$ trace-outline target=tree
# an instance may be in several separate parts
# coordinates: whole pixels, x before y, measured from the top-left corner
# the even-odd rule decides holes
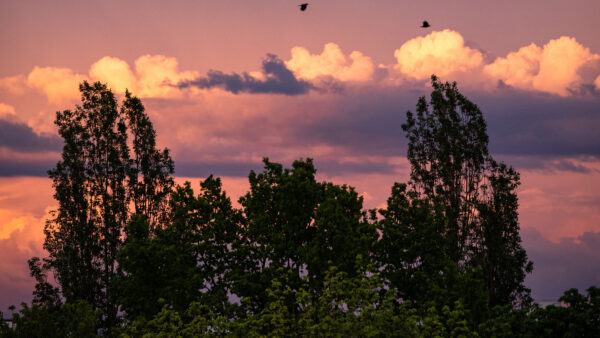
[[[169,175],[173,173],[173,164],[166,150],[160,152],[155,148],[154,131],[139,100],[127,93],[121,111],[113,94],[104,84],[83,82],[80,86],[82,105],[72,110],[57,112],[56,125],[64,143],[62,158],[53,169],[48,172],[53,181],[54,196],[60,206],[46,223],[44,247],[50,255],[44,259],[43,268],[53,272],[58,281],[62,295],[68,304],[82,299],[101,311],[105,327],[110,327],[116,318],[117,306],[109,295],[109,288],[117,272],[116,255],[122,244],[122,235],[132,213],[128,203],[133,202],[136,213],[141,213],[152,222],[164,216],[164,206],[173,182]],[[128,142],[128,126],[133,136],[133,160]]]
[[[402,125],[409,141],[407,153],[407,157],[411,165],[411,185],[433,201],[437,196],[443,204],[447,223],[445,235],[448,239],[445,251],[454,262],[462,264],[469,260],[478,241],[476,230],[480,224],[476,212],[489,159],[488,148],[488,140],[485,121],[481,112],[477,106],[468,100],[458,91],[456,84],[441,83],[432,75],[432,90],[430,103],[423,97],[419,97],[415,116],[409,110],[406,123]]]
[[[76,302],[63,304],[55,308],[33,304],[29,307],[26,303],[22,303],[22,309],[17,313],[13,313],[11,318],[12,328],[3,328],[0,322],[0,333],[2,337],[77,337],[97,337],[98,320],[99,314],[94,310],[90,304],[82,300]]]
[[[232,207],[231,201],[222,190],[220,179],[210,176],[200,184],[202,192],[196,197],[189,182],[176,188],[171,199],[171,222],[155,230],[152,237],[147,220],[135,216],[127,227],[127,238],[118,256],[118,262],[124,273],[115,280],[114,286],[117,297],[128,319],[132,321],[142,317],[148,320],[153,318],[164,305],[175,311],[184,312],[193,301],[200,302],[217,314],[231,315],[234,306],[229,303],[228,294],[231,287],[231,271],[237,263],[233,246],[239,241],[242,218],[241,212]]]
[[[133,157],[130,161],[128,173],[128,190],[130,197],[134,204],[134,212],[147,218],[151,230],[158,225],[166,223],[169,215],[169,198],[174,183],[171,176],[174,170],[174,165],[167,149],[160,151],[156,148],[156,134],[148,115],[144,113],[144,107],[139,98],[133,96],[127,91],[121,109],[121,115],[127,118],[127,125],[132,136]]]
[[[429,103],[424,96],[418,99],[416,114],[407,111],[407,122],[401,126],[409,139],[407,157],[411,165],[411,192],[406,193],[404,188],[395,187],[387,209],[381,213],[384,217],[382,230],[384,242],[384,252],[398,252],[396,265],[392,265],[393,256],[384,256],[384,266],[409,277],[415,276],[430,281],[444,279],[446,288],[452,279],[470,284],[471,277],[482,278],[487,300],[491,306],[506,304],[527,303],[528,291],[523,284],[526,273],[531,271],[532,267],[521,245],[518,221],[516,188],[519,183],[518,173],[505,165],[496,162],[489,154],[485,120],[479,108],[460,93],[455,83],[441,83],[432,75],[432,91]],[[444,267],[452,268],[452,264],[463,277],[453,278]],[[415,238],[427,241],[427,245],[414,244]],[[395,284],[401,289],[406,285]]]
[[[292,289],[298,288],[304,275],[308,275],[310,287],[318,289],[323,285],[323,279],[330,266],[335,266],[352,276],[356,273],[355,258],[359,254],[365,257],[365,265],[370,257],[372,244],[377,238],[375,226],[367,221],[366,213],[362,209],[362,198],[351,187],[335,185],[327,182],[317,182],[315,178],[316,170],[311,159],[295,161],[290,169],[286,169],[280,164],[264,159],[265,167],[264,172],[258,174],[251,172],[249,176],[250,191],[240,199],[247,224],[242,233],[243,241],[238,251],[240,263],[235,272],[234,291],[238,296],[252,298],[250,303],[252,311],[259,311],[264,308],[267,297],[265,291],[282,267],[295,273],[286,279]]]
[[[528,261],[526,251],[521,245],[521,239],[519,234],[518,211],[518,199],[515,191],[520,183],[519,175],[514,169],[503,164],[491,161],[487,178],[488,184],[483,190],[485,198],[479,204],[478,209],[481,219],[481,226],[480,231],[481,243],[474,262],[483,270],[485,286],[488,291],[489,302],[491,307],[508,303],[514,303],[521,307],[528,307],[532,301],[528,290],[523,283],[527,273],[532,272],[533,263]]]

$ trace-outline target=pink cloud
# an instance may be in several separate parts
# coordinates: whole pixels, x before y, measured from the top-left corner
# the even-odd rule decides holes
[[[577,42],[575,38],[563,36],[557,39],[551,40],[542,47],[532,44],[521,48],[516,52],[511,52],[505,57],[498,58],[484,68],[484,72],[493,78],[502,80],[507,84],[521,89],[536,90],[565,96],[569,95],[569,89],[575,89],[582,84],[581,77],[578,72],[583,66],[589,62],[600,59],[600,55],[591,53],[589,49]]]
[[[27,80],[24,75],[17,75],[15,76],[0,78],[0,88],[7,91],[12,94],[20,95],[26,92],[27,87],[27,83],[26,85]]]
[[[299,46],[293,47],[291,51],[291,59],[284,64],[299,77],[305,79],[314,79],[323,76],[330,76],[341,81],[367,81],[372,80],[374,69],[374,64],[370,57],[364,55],[358,51],[354,51],[349,55],[349,59],[343,53],[339,45],[332,43],[327,43],[320,54],[311,54],[306,48]]]
[[[0,102],[0,119],[9,120],[15,119],[16,115],[15,109],[13,106]]]
[[[423,37],[416,37],[404,43],[400,48],[395,50],[394,55],[397,60],[397,64],[393,67],[403,75],[417,79],[427,79],[433,74],[443,77],[453,73],[462,72],[469,72],[481,66],[483,62],[483,56],[481,52],[475,49],[466,46],[462,35],[458,32],[446,29],[442,31],[435,31]]]
[[[137,85],[137,80],[128,63],[116,57],[105,56],[91,65],[89,72],[90,77],[96,80],[104,83],[108,83],[110,88],[122,94],[127,88],[131,91],[136,89]]]
[[[29,275],[27,260],[33,256],[45,256],[42,246],[44,236],[43,231],[47,212],[55,203],[52,197],[51,181],[47,178],[25,177],[16,177],[14,178],[0,178],[0,258],[0,297],[0,311],[5,311],[10,304],[18,305],[22,301],[29,301],[33,290],[34,280]]]
[[[124,93],[126,88],[137,96],[144,98],[168,98],[179,97],[180,93],[178,89],[175,85],[180,82],[194,79],[198,73],[189,71],[180,72],[178,68],[178,62],[176,58],[162,55],[143,55],[135,60],[135,72],[132,71],[129,65],[124,61],[118,58],[106,56],[102,58],[93,64],[90,69],[90,77],[96,80],[107,83],[114,90],[119,93]]]
[[[600,194],[597,188],[600,184],[600,171],[595,170],[587,173],[568,171],[559,171],[521,170],[521,177],[522,185],[519,191],[520,207],[520,223],[523,228],[535,228],[546,238],[556,241],[564,237],[577,237],[587,231],[600,232]],[[594,162],[585,164],[594,167],[599,167],[600,163]]]
[[[28,74],[27,83],[30,87],[40,89],[47,97],[49,102],[55,104],[63,104],[72,102],[78,99],[80,95],[78,89],[81,82],[88,79],[85,75],[74,73],[70,68],[42,67],[36,67]]]

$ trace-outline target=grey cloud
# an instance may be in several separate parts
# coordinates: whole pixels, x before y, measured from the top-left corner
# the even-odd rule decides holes
[[[215,70],[209,71],[206,77],[202,77],[188,82],[180,83],[179,87],[183,88],[191,86],[202,88],[222,87],[226,90],[236,94],[240,92],[255,93],[266,93],[292,95],[304,94],[315,87],[311,83],[302,80],[298,80],[295,76],[276,55],[268,54],[262,64],[262,70],[266,79],[258,79],[247,73],[239,74],[236,73],[228,74]]]
[[[18,153],[33,153],[58,152],[61,150],[63,142],[58,136],[42,136],[38,135],[27,125],[15,122],[0,119],[0,146]],[[56,161],[44,160],[39,161],[33,160],[24,160],[7,158],[3,158],[0,162],[0,177],[19,176],[47,176],[47,171],[56,165]]]
[[[588,172],[588,168],[562,159],[566,158],[593,157],[597,159],[600,155],[600,133],[596,130],[600,124],[600,97],[589,95],[573,97],[562,97],[506,89],[497,93],[461,91],[481,108],[487,122],[490,139],[490,150],[494,155],[502,158],[521,157],[521,164],[527,168],[542,168],[582,172]],[[402,88],[357,91],[349,92],[335,100],[334,110],[313,121],[298,126],[294,131],[294,139],[314,144],[325,143],[345,147],[356,154],[405,156],[407,143],[401,125],[405,120],[405,112],[409,110],[414,111],[417,98],[422,95],[429,95],[428,91],[413,91]]]
[[[55,151],[60,151],[62,144],[62,140],[58,137],[54,135],[50,136],[39,136],[27,125],[0,119],[0,147],[6,147],[17,151],[24,152]]]
[[[42,161],[34,161],[4,160],[0,161],[0,177],[28,176],[48,177],[47,171],[55,167],[57,162],[58,158],[53,161],[46,160]]]
[[[307,157],[313,156],[308,149],[322,145],[338,148],[346,156],[405,157],[407,141],[400,126],[405,122],[407,110],[414,111],[418,97],[430,93],[430,88],[414,89],[413,85],[393,88],[374,86],[347,87],[343,92],[287,98],[264,116],[279,114],[277,119],[251,117],[246,119],[242,117],[236,127],[210,131],[215,137],[233,140],[229,145],[220,144],[203,148],[202,153],[210,152],[215,155],[248,153],[262,155],[285,152],[288,156]],[[579,160],[597,162],[600,157],[600,134],[596,130],[600,123],[600,98],[592,95],[564,97],[521,91],[506,87],[491,93],[460,89],[468,98],[479,105],[487,122],[490,139],[490,150],[496,158],[519,169],[537,169],[555,171],[590,172],[596,170],[589,168]],[[364,172],[370,167],[372,172],[391,170],[377,165],[348,169]],[[328,159],[315,156],[315,160],[337,161],[335,154]],[[285,120],[281,118],[281,110],[288,101]],[[248,170],[228,169],[245,175]],[[220,168],[225,168],[226,164],[221,162]],[[290,154],[291,148],[298,154]],[[343,170],[341,165],[334,170]],[[277,139],[277,143],[272,142],[273,137]]]
[[[576,288],[582,291],[593,285],[600,286],[600,232],[587,232],[576,238],[564,238],[558,243],[551,242],[543,237],[536,229],[523,229],[521,233],[523,240],[523,245],[527,251],[529,257],[534,263],[534,272],[526,278],[526,285],[531,288],[533,297],[539,301],[555,301],[561,296],[563,292],[571,288]]]
[[[598,172],[597,169],[587,166],[585,162],[591,162],[591,163],[600,161],[600,157],[594,156],[577,156],[573,157],[579,162],[575,164],[571,158],[567,159],[558,157],[548,156],[538,156],[534,155],[524,156],[516,156],[501,154],[495,156],[496,159],[508,164],[509,164],[518,169],[540,170],[545,172],[566,171],[581,173],[587,173]]]
[[[569,97],[559,97],[553,95],[506,90],[498,95],[477,93],[469,97],[480,106],[488,123],[488,132],[490,136],[490,150],[496,154],[519,155],[535,155],[552,157],[595,156],[600,156],[600,135],[597,131],[597,126],[600,126],[600,97],[593,95]]]

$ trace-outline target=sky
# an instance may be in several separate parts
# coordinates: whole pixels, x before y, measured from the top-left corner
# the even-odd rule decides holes
[[[121,97],[126,88],[141,98],[157,130],[159,146],[171,149],[178,183],[189,179],[195,188],[209,173],[222,177],[227,193],[235,200],[246,191],[249,170],[260,170],[263,156],[290,167],[294,159],[313,157],[320,179],[352,185],[362,194],[366,208],[383,207],[394,183],[408,181],[410,168],[406,159],[407,142],[400,127],[419,97],[430,93],[429,75],[436,74],[444,81],[456,81],[461,92],[480,107],[487,122],[491,154],[520,171],[519,208],[522,240],[535,269],[525,280],[536,300],[556,300],[566,289],[600,286],[600,127],[600,25],[600,2],[596,0],[567,2],[560,0],[450,1],[314,0],[303,13],[292,0],[218,1],[0,1],[0,239],[0,310],[30,299],[34,282],[28,275],[26,259],[43,255],[43,227],[49,211],[56,207],[51,183],[46,174],[60,158],[61,142],[53,122],[57,111],[73,108],[79,101],[78,85],[82,80],[104,82]],[[427,30],[419,27],[424,19],[432,25]]]

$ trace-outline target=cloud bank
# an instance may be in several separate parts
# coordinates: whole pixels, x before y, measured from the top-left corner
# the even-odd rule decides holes
[[[359,51],[353,51],[347,56],[336,43],[327,43],[319,54],[312,54],[306,47],[294,46],[291,50],[289,60],[283,60],[269,53],[263,61],[261,70],[257,72],[227,73],[215,69],[202,76],[196,71],[180,71],[177,58],[160,55],[144,55],[135,60],[133,70],[126,61],[110,56],[105,56],[91,65],[88,74],[79,74],[68,68],[36,66],[29,74],[20,74],[0,79],[0,88],[14,94],[23,94],[29,89],[35,89],[44,94],[50,103],[58,105],[74,101],[78,98],[77,84],[84,80],[106,82],[117,92],[122,93],[126,88],[144,98],[181,98],[183,89],[193,87],[199,89],[219,88],[233,93],[276,94],[294,95],[305,94],[312,89],[323,89],[317,92],[328,91],[322,78],[330,78],[339,84],[391,86],[408,82],[421,89],[431,74],[436,74],[444,80],[458,80],[464,87],[485,88],[491,91],[497,90],[498,84],[522,90],[546,93],[565,97],[580,93],[584,87],[590,92],[600,92],[600,55],[592,52],[572,37],[563,36],[549,41],[541,47],[533,43],[488,62],[486,53],[468,46],[460,33],[448,29],[409,39],[392,52],[397,63],[387,65],[381,64],[376,66],[371,58]]]

